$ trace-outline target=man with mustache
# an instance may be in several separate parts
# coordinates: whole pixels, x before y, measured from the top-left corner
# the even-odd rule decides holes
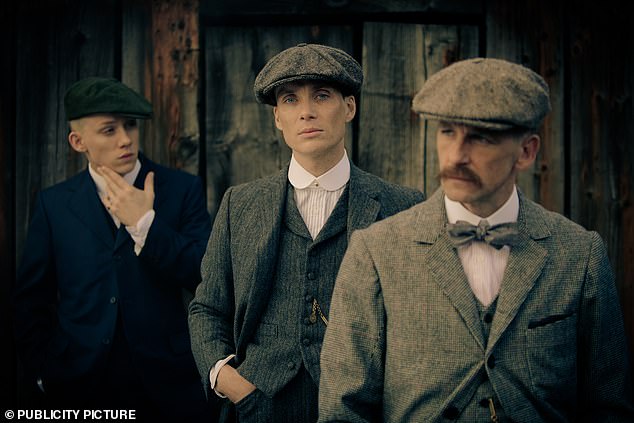
[[[347,123],[353,119],[363,76],[360,65],[348,54],[336,48],[315,44],[300,44],[280,52],[268,61],[255,79],[254,90],[258,102],[273,106],[274,121],[292,152],[291,162],[275,175],[230,188],[225,193],[202,264],[203,280],[190,307],[190,326],[193,350],[205,387],[226,399],[222,420],[246,422],[315,422],[317,418],[317,397],[321,342],[329,319],[330,299],[337,271],[352,232],[409,207],[423,199],[422,193],[388,183],[359,169],[350,162],[343,144]]]
[[[502,60],[477,58],[454,63],[428,79],[413,101],[413,110],[428,120],[438,121],[437,140],[441,187],[426,202],[353,234],[336,282],[331,305],[331,319],[322,348],[319,410],[321,422],[348,421],[424,422],[449,421],[474,422],[633,421],[632,394],[623,323],[612,271],[601,237],[527,199],[515,185],[517,173],[532,168],[541,141],[537,131],[550,108],[548,86],[540,76],[525,67]]]

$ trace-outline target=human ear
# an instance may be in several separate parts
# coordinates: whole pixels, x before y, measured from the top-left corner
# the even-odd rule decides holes
[[[354,117],[356,113],[356,104],[355,97],[353,96],[348,96],[344,98],[347,110],[346,115],[346,122],[350,122]]]
[[[527,169],[535,162],[537,154],[539,150],[541,141],[539,135],[535,134],[531,134],[520,141],[520,151],[519,156],[516,162],[516,168],[519,170],[523,170]]]
[[[277,129],[281,131],[282,129],[279,118],[277,106],[274,106],[273,109],[275,125],[276,125]]]
[[[87,151],[86,147],[83,141],[82,137],[80,133],[76,131],[71,131],[68,136],[68,140],[71,147],[76,151],[82,153]]]

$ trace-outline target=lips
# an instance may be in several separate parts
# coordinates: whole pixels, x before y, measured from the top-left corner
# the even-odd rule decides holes
[[[310,135],[318,133],[323,132],[321,129],[317,128],[305,128],[301,130],[300,130],[298,134],[301,135]]]

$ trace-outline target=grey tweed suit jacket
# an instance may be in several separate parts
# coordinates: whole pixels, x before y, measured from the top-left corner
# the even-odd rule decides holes
[[[202,280],[190,305],[189,320],[193,351],[204,385],[208,389],[210,371],[217,361],[235,353],[234,367],[244,360],[246,346],[251,340],[267,305],[277,258],[279,237],[286,200],[288,166],[276,175],[229,188],[223,198],[201,266]],[[406,209],[423,200],[422,192],[392,184],[351,165],[348,200],[347,234],[348,240],[354,230],[366,227],[376,221]],[[275,370],[262,368],[263,372]]]
[[[511,250],[488,340],[484,338],[477,305],[458,256],[447,235],[443,193],[440,189],[426,202],[353,234],[336,282],[331,303],[331,317],[322,348],[319,402],[320,422],[346,421],[433,422],[441,420],[449,407],[456,416],[472,401],[481,401],[473,395],[480,383],[488,377],[507,416],[516,422],[634,421],[631,386],[623,324],[613,276],[601,238],[559,215],[548,211],[520,194],[519,224],[522,242]]]

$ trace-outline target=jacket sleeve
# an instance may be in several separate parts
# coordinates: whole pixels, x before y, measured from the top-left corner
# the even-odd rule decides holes
[[[604,245],[599,235],[595,231],[592,238],[592,244],[583,294],[578,333],[580,343],[578,347],[579,355],[578,367],[580,416],[585,421],[634,421],[634,409],[632,402],[631,368],[629,368],[627,346],[619,300],[612,271]]]
[[[193,292],[200,281],[200,265],[210,233],[211,227],[210,217],[207,211],[200,178],[188,178],[190,183],[183,197],[179,198],[179,217],[177,225],[170,225],[162,217],[158,210],[148,233],[145,245],[141,251],[139,259],[149,264],[161,276],[159,280],[167,280],[179,285]]]
[[[50,227],[44,204],[43,195],[39,194],[36,201],[32,219],[29,227],[22,259],[17,271],[16,283],[13,290],[12,307],[17,349],[28,378],[34,382],[43,364],[56,323],[55,313],[57,302],[57,283],[55,277],[55,269],[53,249]]]
[[[230,188],[224,196],[219,209],[201,266],[202,280],[189,307],[189,324],[193,354],[197,364],[206,392],[209,388],[209,373],[216,362],[236,352],[233,330],[234,312],[234,300],[233,275],[230,246],[231,242],[229,215],[229,206],[232,189]]]
[[[364,230],[353,232],[348,249],[342,262],[335,286],[331,303],[330,321],[325,336],[321,353],[321,370],[319,394],[319,422],[361,422],[382,421],[382,398],[384,374],[383,366],[385,350],[385,314],[379,279],[370,253],[364,243],[362,237]]]

